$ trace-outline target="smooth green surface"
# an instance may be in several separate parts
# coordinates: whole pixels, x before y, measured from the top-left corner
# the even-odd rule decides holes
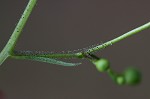
[[[116,80],[117,84],[121,85],[125,84],[125,80],[124,76],[118,76]]]
[[[94,63],[98,71],[103,72],[107,71],[109,69],[110,65],[109,61],[107,59],[101,58],[101,59],[94,61],[93,60],[93,65]]]
[[[125,80],[127,85],[136,85],[140,83],[141,81],[141,74],[137,69],[133,68],[129,68],[125,70],[124,74]]]
[[[61,61],[54,59],[44,57],[30,56],[11,56],[12,58],[17,59],[21,59],[32,60],[36,61],[49,63],[58,65],[67,66],[76,66],[82,64],[80,63],[69,63]]]

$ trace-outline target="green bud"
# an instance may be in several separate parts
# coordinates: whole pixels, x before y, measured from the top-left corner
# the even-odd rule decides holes
[[[118,76],[116,79],[117,84],[121,85],[125,84],[125,80],[124,76]]]
[[[141,73],[137,70],[133,68],[129,68],[125,70],[124,74],[125,80],[127,85],[135,85],[140,83],[141,79]]]
[[[101,72],[107,71],[109,69],[110,65],[109,61],[106,59],[102,58],[100,59],[92,62],[96,65],[97,70]]]

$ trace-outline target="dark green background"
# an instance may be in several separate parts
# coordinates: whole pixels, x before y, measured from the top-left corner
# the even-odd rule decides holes
[[[122,41],[109,47],[102,51],[97,53],[99,56],[104,57],[110,60],[112,68],[117,71],[123,71],[126,67],[130,66],[134,66],[141,70],[143,76],[142,83],[138,86],[131,87],[127,86],[119,86],[113,83],[111,79],[104,73],[100,73],[95,69],[94,65],[89,62],[85,60],[70,60],[73,62],[83,61],[82,65],[75,67],[65,67],[44,63],[22,60],[23,61],[15,60],[8,60],[2,65],[8,68],[6,71],[0,71],[0,89],[4,91],[8,99],[149,99],[150,97],[150,85],[149,87],[150,81],[149,73],[150,67],[150,59],[149,55],[150,47],[150,30],[145,30],[138,34]],[[21,50],[30,50],[51,51],[58,52],[71,50],[75,50],[83,48],[90,46],[94,44],[98,44],[114,38],[121,35],[126,32],[131,30],[150,21],[150,0],[38,0],[38,2],[17,44],[16,49]],[[10,36],[28,1],[29,0],[0,0],[0,51],[4,47]]]

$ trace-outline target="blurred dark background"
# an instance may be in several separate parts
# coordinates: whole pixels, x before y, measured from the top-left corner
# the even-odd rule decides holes
[[[142,71],[143,77],[142,82],[140,85],[132,87],[128,86],[119,86],[113,83],[106,73],[100,73],[95,69],[94,65],[86,60],[70,60],[73,62],[83,61],[82,65],[75,67],[64,67],[50,64],[31,61],[22,60],[18,60],[8,59],[3,65],[8,69],[5,71],[0,71],[0,88],[6,95],[8,99],[113,99],[150,99],[150,88],[149,84],[150,84],[149,72],[150,68],[149,64],[150,59],[149,55],[150,47],[149,43],[150,41],[150,30],[145,30],[138,34],[122,41],[109,47],[102,51],[97,53],[97,55],[107,58],[111,61],[111,65],[114,70],[122,72],[126,68],[129,66],[134,66]],[[25,27],[16,47],[17,50],[29,50],[50,51],[59,52],[71,50],[75,50],[91,46],[92,45],[101,43],[110,40],[127,32],[150,21],[150,0],[79,0],[39,0]],[[16,24],[29,0],[0,0],[0,51],[4,47],[14,29]]]

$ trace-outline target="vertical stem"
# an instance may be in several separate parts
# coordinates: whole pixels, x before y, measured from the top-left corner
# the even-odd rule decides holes
[[[22,31],[22,30],[24,27],[27,21],[27,20],[31,13],[35,5],[37,0],[29,0],[28,4],[25,9],[16,27],[14,30],[14,31],[11,36],[9,40],[0,54],[0,65],[4,62],[6,58],[10,56],[13,51],[17,41]]]

